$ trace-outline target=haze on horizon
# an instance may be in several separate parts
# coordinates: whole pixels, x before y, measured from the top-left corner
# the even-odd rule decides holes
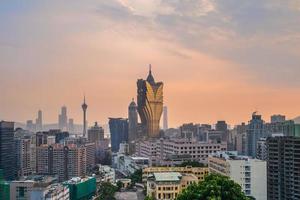
[[[136,82],[138,78],[146,78],[150,62],[156,81],[164,81],[164,100],[168,107],[169,125],[174,127],[186,122],[205,123],[214,123],[218,120],[224,120],[233,125],[250,119],[252,112],[257,110],[267,122],[272,114],[285,114],[289,119],[300,115],[300,0],[253,0],[249,1],[227,0],[191,0],[187,1],[175,0],[87,0],[83,1],[39,0],[2,0],[0,6],[0,119],[24,122],[28,119],[35,119],[38,108],[43,110],[45,122],[57,122],[57,116],[61,106],[66,105],[68,109],[68,116],[74,118],[76,124],[82,121],[81,105],[84,92],[87,97],[89,123],[96,121],[102,124],[107,123],[109,117],[127,117],[127,109],[132,97],[136,98]]]

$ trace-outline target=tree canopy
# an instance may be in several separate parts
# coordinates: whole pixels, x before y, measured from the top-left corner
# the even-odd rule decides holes
[[[178,196],[176,200],[249,200],[245,195],[242,190],[241,186],[236,183],[232,180],[231,181],[228,177],[216,174],[211,174],[207,176],[206,176],[204,181],[191,185],[180,194]]]
[[[103,182],[103,184],[102,182],[98,191],[99,195],[98,200],[113,200],[115,199],[114,196],[118,189],[117,187],[108,182]]]
[[[138,169],[140,170],[136,170],[133,174],[128,177],[129,178],[131,179],[132,183],[133,184],[138,183],[142,183],[142,172],[143,174],[142,169]]]

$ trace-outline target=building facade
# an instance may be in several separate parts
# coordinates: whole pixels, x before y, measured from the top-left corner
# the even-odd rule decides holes
[[[210,173],[217,173],[229,177],[241,186],[243,191],[247,196],[251,196],[258,200],[266,200],[267,196],[267,165],[266,161],[255,159],[251,159],[245,156],[238,156],[236,152],[217,152],[217,153],[210,155],[208,161]]]
[[[69,189],[70,196],[70,200],[75,200],[90,199],[95,195],[96,191],[96,179],[93,177],[87,177],[83,178],[77,177],[73,177],[73,178],[63,183],[63,185],[67,186]]]
[[[16,178],[17,172],[16,153],[14,137],[14,124],[15,123],[11,122],[0,121],[0,167],[3,171],[4,179],[7,180],[13,180]]]
[[[59,177],[59,181],[67,180],[73,177],[84,176],[86,175],[87,167],[87,148],[84,146],[78,146],[74,144],[70,144],[66,146],[60,144],[50,145],[52,146],[44,145],[37,147],[37,173],[41,175],[56,175]]]
[[[160,127],[160,121],[163,110],[163,83],[161,82],[155,82],[154,78],[151,71],[151,65],[150,68],[148,76],[146,80],[140,79],[137,82],[137,105],[139,115],[145,131],[148,137],[152,138],[156,138],[160,136],[160,130],[159,125]]]
[[[48,176],[29,176],[24,179],[10,182],[10,200],[30,200],[45,199],[45,195],[50,188],[52,188],[52,184],[56,184],[57,180],[57,178]]]
[[[278,199],[276,200],[296,199],[300,199],[300,137],[287,137],[269,137],[267,140],[268,156],[267,176],[268,200]]]
[[[257,145],[257,153],[256,158],[260,160],[265,160],[266,162],[267,158],[267,146],[266,142],[267,138],[262,138],[258,140]]]
[[[254,158],[256,157],[257,145],[258,140],[263,137],[266,136],[265,131],[264,121],[262,120],[261,115],[257,115],[255,111],[252,115],[252,118],[249,123],[247,127],[246,136],[247,152],[247,156]]]
[[[119,147],[122,142],[124,142],[128,143],[128,121],[127,119],[119,118],[109,118],[109,126],[111,137],[111,148],[112,152],[117,152],[119,151]]]
[[[143,157],[148,157],[150,160],[150,166],[173,166],[178,165],[185,161],[190,160],[197,161],[204,164],[207,164],[208,158],[209,155],[218,151],[227,151],[227,143],[219,143],[203,142],[191,139],[159,139],[157,140],[153,140],[139,141],[136,147],[136,155]]]

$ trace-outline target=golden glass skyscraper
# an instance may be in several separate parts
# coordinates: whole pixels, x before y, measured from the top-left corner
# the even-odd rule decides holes
[[[149,74],[146,80],[140,79],[137,82],[137,102],[138,112],[145,131],[148,137],[152,138],[159,137],[159,128],[160,120],[163,110],[163,83],[161,82],[155,82],[153,75],[152,77],[151,64],[150,67]]]

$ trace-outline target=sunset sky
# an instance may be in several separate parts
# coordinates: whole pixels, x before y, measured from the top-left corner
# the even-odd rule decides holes
[[[76,123],[81,123],[82,119],[81,103],[85,92],[88,105],[88,122],[97,121],[101,124],[107,123],[109,117],[127,117],[127,109],[132,97],[136,98],[136,82],[138,78],[146,78],[150,62],[155,80],[164,82],[164,101],[169,111],[169,124],[174,127],[186,122],[205,123],[214,123],[218,120],[224,120],[233,125],[250,119],[252,112],[257,110],[267,122],[271,114],[285,114],[289,119],[300,115],[300,0],[81,0],[1,0],[0,5],[0,120],[7,120],[24,122],[28,119],[36,119],[37,109],[42,109],[45,123],[57,122],[61,105],[68,106],[68,116],[74,118]]]

